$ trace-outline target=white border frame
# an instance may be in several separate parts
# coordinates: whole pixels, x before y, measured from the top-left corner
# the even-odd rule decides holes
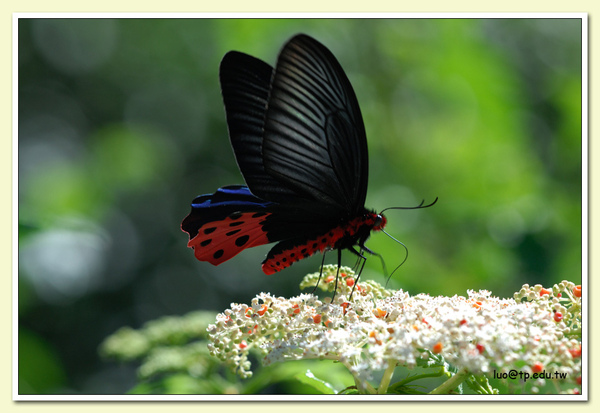
[[[589,338],[588,334],[589,314],[589,180],[589,147],[588,122],[589,100],[588,95],[589,77],[588,13],[514,13],[510,12],[488,13],[288,13],[144,13],[89,13],[14,13],[12,21],[13,44],[12,65],[12,117],[13,151],[12,155],[13,167],[12,190],[12,287],[12,397],[14,401],[226,401],[230,402],[251,401],[443,401],[588,401],[590,392],[588,376],[589,362]],[[583,326],[582,335],[582,360],[588,363],[582,363],[582,395],[492,395],[488,396],[466,395],[387,395],[383,396],[357,395],[22,395],[18,394],[18,129],[18,20],[22,18],[192,18],[205,19],[226,18],[230,19],[253,18],[326,18],[415,19],[470,18],[474,19],[497,18],[565,18],[581,19],[582,23],[582,202],[582,288],[585,293],[582,303]]]

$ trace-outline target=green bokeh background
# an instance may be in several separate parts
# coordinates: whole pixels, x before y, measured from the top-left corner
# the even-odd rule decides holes
[[[23,19],[18,22],[19,52],[19,379],[19,393],[124,393],[132,387],[136,375],[132,367],[101,362],[96,351],[102,339],[124,325],[138,327],[145,321],[200,309],[222,311],[233,301],[249,302],[260,290],[287,296],[297,295],[301,275],[318,270],[320,255],[303,261],[278,274],[266,277],[259,268],[269,246],[253,248],[218,267],[196,261],[179,226],[194,197],[225,185],[243,183],[228,141],[218,79],[219,61],[228,50],[239,50],[274,64],[281,45],[297,32],[307,33],[322,42],[335,54],[351,80],[362,108],[369,144],[370,173],[367,207],[378,211],[391,206],[411,206],[440,197],[435,207],[416,211],[389,211],[387,231],[408,246],[409,258],[387,283],[390,288],[403,288],[413,294],[465,294],[467,289],[486,289],[507,298],[525,283],[551,285],[564,279],[581,283],[582,259],[581,20],[573,19]],[[375,234],[366,245],[383,256],[390,270],[404,259],[405,249],[383,234]],[[379,259],[370,258],[362,276],[386,282]],[[345,265],[355,260],[347,253]]]

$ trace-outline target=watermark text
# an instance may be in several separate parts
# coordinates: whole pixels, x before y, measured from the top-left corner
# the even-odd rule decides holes
[[[530,373],[513,369],[509,370],[511,371],[505,372],[497,372],[494,370],[493,374],[495,379],[519,379],[525,381],[532,379],[545,379],[549,380],[554,379],[559,379],[563,380],[567,378],[567,373],[558,372],[558,371],[553,372],[549,372],[543,371],[534,373]]]

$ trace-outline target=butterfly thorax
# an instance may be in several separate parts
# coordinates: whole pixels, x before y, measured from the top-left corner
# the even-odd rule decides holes
[[[295,262],[308,257],[317,252],[323,252],[327,250],[352,248],[355,245],[363,246],[369,236],[371,231],[378,231],[384,228],[387,221],[384,216],[365,209],[362,214],[346,222],[340,224],[325,232],[302,239],[295,239],[281,242],[269,252],[267,258],[263,261],[262,266],[263,272],[268,275],[272,274],[290,266]]]

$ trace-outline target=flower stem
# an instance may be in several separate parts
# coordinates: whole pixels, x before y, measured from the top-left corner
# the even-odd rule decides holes
[[[387,393],[387,390],[393,375],[396,365],[397,364],[395,360],[390,360],[389,364],[383,375],[380,385],[377,391],[377,394],[383,394]]]
[[[448,394],[466,380],[470,374],[466,368],[463,368],[446,381],[436,388],[428,394]]]

